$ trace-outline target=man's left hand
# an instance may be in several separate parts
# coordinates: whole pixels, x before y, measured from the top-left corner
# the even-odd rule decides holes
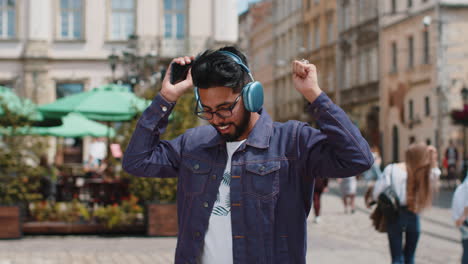
[[[300,92],[310,103],[314,102],[316,98],[320,95],[322,91],[318,84],[317,71],[315,65],[311,64],[307,61],[303,60],[301,61],[295,60],[292,64],[293,82],[296,90]]]

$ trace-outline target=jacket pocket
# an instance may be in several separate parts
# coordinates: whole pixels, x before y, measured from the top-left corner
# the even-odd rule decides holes
[[[181,177],[183,181],[183,185],[184,189],[187,194],[199,194],[204,192],[205,187],[211,167],[206,161],[197,160],[192,158],[184,157],[182,161],[183,168],[183,172],[181,173]]]
[[[269,161],[263,162],[250,164],[246,164],[245,186],[247,194],[252,194],[260,198],[267,198],[271,197],[275,195],[279,192],[279,173],[281,166],[280,161]]]

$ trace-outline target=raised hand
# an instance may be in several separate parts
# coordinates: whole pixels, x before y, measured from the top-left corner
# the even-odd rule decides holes
[[[308,61],[304,60],[300,61],[296,60],[292,63],[293,82],[296,90],[300,92],[308,101],[312,103],[321,93],[322,91],[318,85],[318,81],[316,68],[314,64],[310,64]]]
[[[175,102],[187,91],[193,87],[193,83],[190,69],[188,73],[186,79],[173,85],[170,81],[171,71],[171,67],[169,66],[163,81],[162,84],[162,88],[160,93],[165,99],[170,101]],[[186,56],[184,57],[179,57],[172,60],[171,64],[176,63],[182,65],[189,64],[194,60],[194,56]]]

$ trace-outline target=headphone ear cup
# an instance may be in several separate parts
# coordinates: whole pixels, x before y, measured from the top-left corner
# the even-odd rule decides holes
[[[264,100],[263,87],[261,83],[257,81],[253,82],[251,82],[246,85],[243,89],[243,96],[242,94],[244,105],[246,110],[252,112],[257,112],[262,108]]]

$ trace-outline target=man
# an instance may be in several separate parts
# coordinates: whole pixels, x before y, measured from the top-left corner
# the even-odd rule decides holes
[[[457,187],[454,194],[452,204],[452,209],[453,219],[456,225],[460,229],[462,236],[462,240],[463,252],[461,264],[468,264],[468,180],[466,177],[462,184]]]
[[[178,177],[177,203],[179,232],[175,259],[175,263],[305,263],[306,247],[306,220],[312,205],[314,177],[345,177],[355,175],[368,169],[374,163],[368,145],[343,111],[332,102],[318,86],[315,66],[304,62],[294,61],[292,66],[294,86],[311,104],[308,109],[317,120],[320,130],[315,129],[302,122],[294,121],[283,123],[273,122],[267,113],[257,105],[259,96],[258,83],[253,83],[245,56],[234,47],[226,47],[216,51],[206,51],[195,59],[189,57],[177,58],[171,62],[183,65],[194,62],[186,79],[174,85],[169,82],[171,73],[169,68],[160,93],[140,119],[124,156],[123,168],[136,176],[149,177]],[[208,121],[210,125],[190,129],[174,140],[164,141],[158,139],[168,123],[168,117],[176,101],[194,85],[196,86],[196,115]]]
[[[447,162],[447,171],[448,183],[450,187],[451,185],[450,181],[454,180],[456,186],[457,182],[457,171],[458,155],[458,151],[454,144],[452,140],[449,140],[449,145],[446,150],[445,154],[445,158]]]

